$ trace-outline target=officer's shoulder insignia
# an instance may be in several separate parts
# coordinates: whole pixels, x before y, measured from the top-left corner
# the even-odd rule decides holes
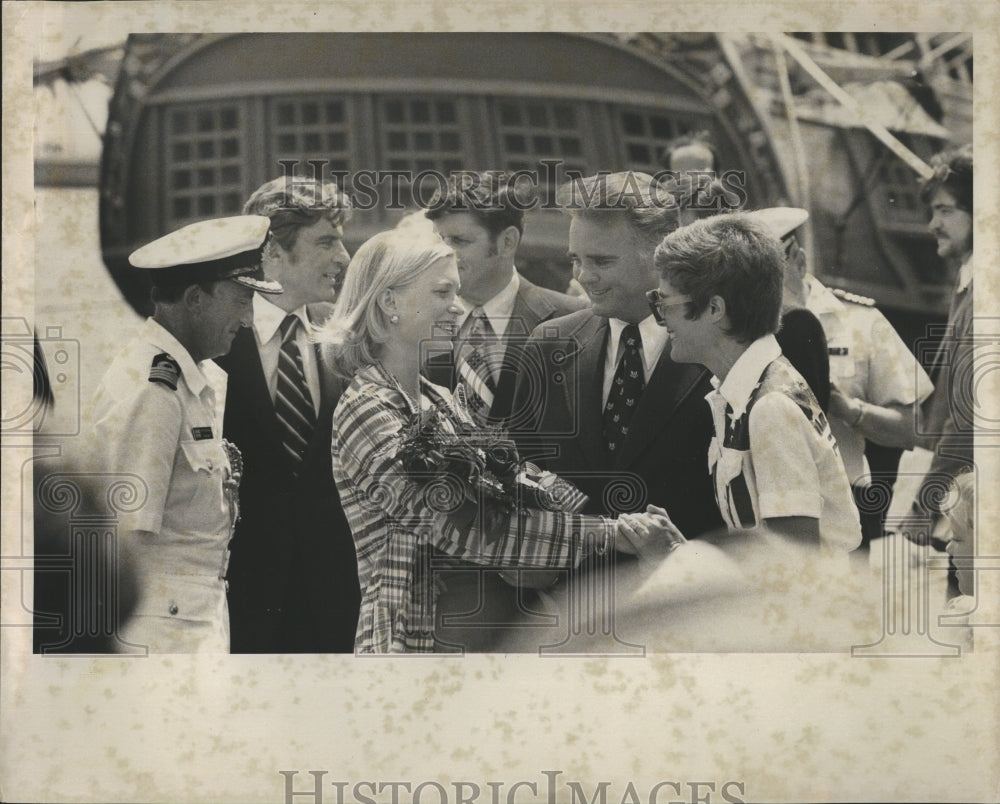
[[[160,383],[168,387],[172,390],[176,391],[178,382],[181,372],[180,366],[172,356],[166,353],[161,353],[156,355],[153,359],[148,378],[149,382]]]
[[[838,288],[832,288],[832,293],[839,299],[846,302],[868,307],[874,307],[876,303],[875,299],[857,294]]]

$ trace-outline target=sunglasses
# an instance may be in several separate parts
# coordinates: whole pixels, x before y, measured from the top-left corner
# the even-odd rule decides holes
[[[645,296],[657,324],[661,326],[665,326],[665,319],[662,311],[671,307],[680,306],[688,303],[691,299],[685,299],[678,301],[668,302],[658,289],[653,289],[646,292]]]

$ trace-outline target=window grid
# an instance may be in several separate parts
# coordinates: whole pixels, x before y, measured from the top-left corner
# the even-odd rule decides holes
[[[299,164],[296,169],[304,175],[313,175],[307,164],[308,160],[323,160],[325,173],[350,171],[352,167],[351,155],[353,150],[351,109],[347,98],[315,97],[282,97],[271,99],[269,106],[269,138],[276,165],[281,160],[298,160]]]
[[[582,133],[582,108],[571,103],[546,100],[504,98],[496,101],[496,113],[500,158],[504,169],[511,171],[525,170],[537,172],[541,180],[549,174],[541,164],[541,160],[559,160],[561,164],[556,174],[560,182],[566,170],[576,171],[585,175],[588,173],[588,160]]]
[[[166,213],[171,227],[202,218],[239,213],[243,203],[244,161],[243,127],[244,110],[241,105],[192,104],[171,108],[166,115],[167,170],[166,175]]]
[[[448,98],[384,96],[376,98],[376,113],[380,135],[382,164],[389,170],[403,170],[417,173],[427,170],[439,171],[445,175],[468,168],[465,148],[466,136],[461,122],[459,100]]]
[[[671,140],[695,129],[696,124],[685,117],[679,117],[666,112],[652,111],[636,108],[620,108],[615,115],[624,149],[624,163],[628,169],[643,171],[653,174],[664,168],[660,161],[666,144]],[[699,125],[703,128],[708,128],[708,120]]]

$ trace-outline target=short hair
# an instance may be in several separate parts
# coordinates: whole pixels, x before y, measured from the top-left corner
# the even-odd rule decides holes
[[[427,220],[436,221],[452,213],[468,213],[474,216],[494,241],[507,227],[514,226],[519,235],[523,235],[525,212],[532,200],[519,193],[514,175],[501,171],[474,172],[470,171],[461,171],[450,175],[443,193],[439,187],[425,208]]]
[[[435,263],[443,258],[454,257],[454,252],[436,233],[407,230],[390,230],[375,235],[360,246],[346,269],[343,286],[330,319],[318,334],[317,339],[330,345],[335,366],[341,376],[351,378],[358,369],[376,362],[392,324],[378,302],[379,295],[387,289],[405,287],[416,280]]]
[[[972,146],[968,145],[958,149],[942,152],[933,156],[930,161],[930,166],[935,169],[933,175],[923,182],[920,189],[920,196],[924,203],[929,203],[938,190],[943,189],[953,196],[957,207],[970,214],[973,212],[973,157]]]
[[[334,181],[321,182],[315,179],[295,176],[282,176],[267,182],[256,190],[245,203],[242,211],[244,215],[262,215],[271,219],[271,237],[287,251],[294,247],[300,229],[326,218],[334,225],[341,226],[350,218],[352,210],[349,198],[341,192]]]
[[[705,311],[712,297],[718,295],[724,300],[730,327],[726,334],[738,342],[748,343],[778,330],[781,312],[784,260],[782,245],[764,226],[743,213],[732,213],[702,219],[679,229],[664,239],[655,251],[654,264],[671,287],[692,298],[685,310],[685,317],[692,320]]]
[[[572,217],[600,220],[610,215],[623,215],[636,239],[640,253],[651,259],[657,244],[680,225],[678,205],[668,188],[651,175],[642,172],[627,171],[616,173],[599,173],[589,177],[573,179],[560,187],[556,197],[557,205]]]
[[[695,145],[703,147],[711,153],[712,159],[711,170],[717,173],[720,169],[720,159],[719,154],[712,141],[712,136],[706,129],[681,135],[669,141],[665,146],[660,159],[661,165],[669,171],[672,154],[681,148]]]

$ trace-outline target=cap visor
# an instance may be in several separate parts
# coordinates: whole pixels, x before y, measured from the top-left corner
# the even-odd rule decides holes
[[[278,282],[271,280],[260,280],[247,276],[230,277],[230,280],[250,288],[258,292],[269,294],[279,294],[283,292],[283,288]]]

